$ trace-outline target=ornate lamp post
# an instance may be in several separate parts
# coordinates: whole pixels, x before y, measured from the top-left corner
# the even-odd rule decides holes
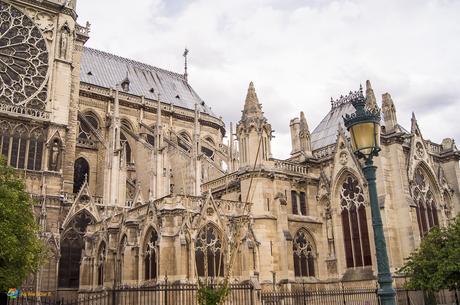
[[[392,285],[392,276],[390,271],[387,251],[377,194],[376,183],[376,167],[373,163],[373,157],[378,155],[380,149],[379,145],[380,133],[380,113],[379,109],[373,110],[365,108],[365,100],[363,93],[362,86],[360,86],[360,90],[351,94],[351,101],[356,110],[353,114],[343,117],[345,125],[351,136],[352,148],[357,157],[364,160],[363,171],[368,184],[371,210],[377,261],[379,290],[378,295],[382,305],[395,305],[395,291]]]

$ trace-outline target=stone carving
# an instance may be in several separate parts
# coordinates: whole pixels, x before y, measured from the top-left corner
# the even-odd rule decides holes
[[[40,12],[34,9],[28,8],[26,10],[25,8],[25,13],[30,19],[34,21],[37,26],[42,32],[45,37],[50,41],[52,41],[54,36],[53,34],[54,30],[54,20],[53,16],[44,12]]]
[[[59,57],[63,59],[67,59],[67,53],[69,45],[70,32],[70,28],[68,26],[66,22],[62,27],[60,33],[60,49]]]
[[[49,58],[46,42],[40,30],[29,17],[25,15],[19,10],[8,4],[0,2],[0,13],[2,17],[0,23],[0,103],[18,105],[41,110],[45,109],[47,96],[46,87],[48,75],[48,62]]]
[[[60,169],[60,165],[59,167],[60,161],[60,144],[58,139],[55,139],[52,144],[50,148],[50,149],[49,170],[54,171],[59,171]]]
[[[341,152],[340,155],[339,159],[341,164],[343,165],[347,164],[348,160],[348,154],[344,151],[345,152]]]
[[[416,145],[416,154],[418,158],[422,159],[425,155],[425,151],[422,144],[419,142],[417,142]]]

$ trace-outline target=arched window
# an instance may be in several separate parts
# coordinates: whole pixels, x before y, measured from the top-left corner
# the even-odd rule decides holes
[[[178,139],[178,145],[183,149],[187,151],[190,151],[191,147],[191,143],[192,143],[190,136],[184,131],[180,133]]]
[[[124,235],[121,240],[119,247],[118,254],[118,260],[117,281],[120,285],[123,281],[124,272],[123,274],[124,263],[124,255],[127,243],[127,237],[128,236]]]
[[[347,176],[342,185],[340,196],[342,225],[344,236],[344,242],[347,268],[364,266],[368,266],[372,264],[369,239],[366,213],[366,209],[364,203],[364,198],[363,191],[356,178],[352,176]]]
[[[212,159],[214,159],[214,152],[210,149],[204,146],[201,147],[201,152],[208,157]]]
[[[155,137],[153,135],[149,134],[147,134],[147,142],[153,146],[155,146]]]
[[[215,146],[215,144],[212,138],[210,137],[206,137],[205,140],[206,141],[213,146]]]
[[[17,168],[23,169],[25,166],[26,151],[28,138],[28,131],[23,124],[17,126],[13,133],[11,148],[10,166]]]
[[[81,157],[76,160],[74,164],[74,176],[73,193],[78,193],[86,180],[89,181],[89,164],[85,159]]]
[[[130,122],[126,119],[122,119],[121,121],[121,125],[127,129],[131,131],[133,131],[133,128]]]
[[[157,279],[157,271],[158,249],[158,237],[157,232],[152,228],[147,237],[144,247],[145,251],[144,254],[144,268],[145,280]]]
[[[106,254],[106,249],[105,242],[102,242],[99,248],[97,260],[97,285],[99,286],[103,286],[104,282],[104,269]]]
[[[84,118],[83,120],[79,120],[79,129],[78,138],[92,140],[90,139],[94,139],[91,129],[98,130],[99,128],[99,121],[95,114],[89,112],[84,114],[83,113]]]
[[[432,227],[439,226],[439,221],[437,211],[437,207],[433,193],[432,188],[422,169],[418,167],[415,172],[414,177],[414,185],[412,191],[414,201],[416,206],[415,206],[417,221],[421,237],[424,237]]]
[[[84,245],[83,236],[85,234],[87,226],[95,221],[86,213],[82,212],[75,217],[69,225],[62,236],[60,248],[60,254],[58,278],[58,286],[61,288],[79,288],[79,277],[81,256]]]
[[[297,196],[297,192],[293,190],[291,192],[291,200],[292,210],[292,214],[298,214],[298,209]]]
[[[1,153],[7,162],[8,159],[9,152],[10,134],[10,127],[8,123],[4,121],[0,121],[0,138],[1,136],[0,143],[0,153]]]
[[[300,277],[314,277],[315,275],[314,253],[314,249],[313,244],[309,239],[309,235],[306,231],[302,229],[297,232],[294,238],[293,243],[293,252],[294,266],[295,276]]]
[[[120,145],[121,147],[126,149],[126,161],[127,163],[131,163],[132,162],[132,158],[131,154],[132,154],[131,148],[127,139],[127,138],[123,132],[120,132]]]
[[[198,276],[219,277],[224,276],[224,258],[222,241],[218,229],[214,225],[207,223],[200,231],[196,238],[195,245],[195,257]]]
[[[35,129],[36,130],[32,131],[31,136],[29,141],[28,156],[27,168],[30,170],[41,170],[42,160],[43,148],[44,142],[44,138],[43,134],[41,130]]]

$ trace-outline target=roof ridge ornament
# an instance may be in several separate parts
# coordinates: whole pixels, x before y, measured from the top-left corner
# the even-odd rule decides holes
[[[187,58],[189,51],[186,47],[183,54],[184,58],[184,77],[187,84],[188,82],[188,73],[187,71],[188,67]]]
[[[335,109],[343,105],[350,103],[354,102],[352,101],[354,100],[362,98],[364,101],[363,88],[361,84],[360,83],[360,87],[358,91],[350,91],[349,94],[344,96],[342,94],[339,99],[334,100],[331,96],[331,109]]]

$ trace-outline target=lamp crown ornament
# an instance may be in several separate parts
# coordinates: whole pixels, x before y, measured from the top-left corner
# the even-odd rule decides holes
[[[358,157],[368,159],[373,157],[371,156],[376,156],[380,150],[379,146],[380,128],[380,123],[381,119],[380,110],[377,108],[370,108],[366,107],[366,98],[364,97],[362,84],[358,91],[352,92],[347,96],[356,111],[354,113],[343,116],[345,126],[350,133],[353,149],[355,153]]]

